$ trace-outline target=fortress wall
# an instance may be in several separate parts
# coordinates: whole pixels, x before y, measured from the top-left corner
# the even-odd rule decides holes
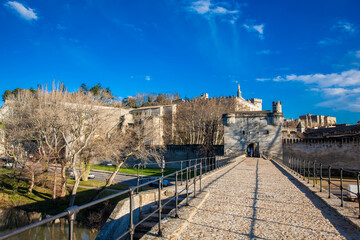
[[[347,169],[351,169],[360,170],[360,138],[353,138],[351,139],[348,138],[339,140],[315,140],[305,141],[290,143],[284,143],[283,146],[284,156],[290,155],[296,158],[301,159],[321,162],[325,164],[329,164],[335,167],[335,166],[342,167]]]
[[[282,119],[282,115],[276,116],[268,112],[263,111],[261,112],[247,113],[241,114],[241,113],[231,116],[230,114],[223,116],[224,126],[224,149],[225,155],[234,155],[245,154],[250,143],[256,144],[258,147],[256,155],[261,154],[265,154],[282,158],[282,140],[281,133],[282,127],[281,123]]]

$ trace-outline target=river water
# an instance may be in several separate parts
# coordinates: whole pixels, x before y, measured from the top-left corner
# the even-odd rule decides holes
[[[68,240],[68,224],[49,224],[47,225],[41,226],[27,231],[8,239],[13,240],[49,240],[47,239],[56,240]],[[74,239],[92,240],[96,238],[98,231],[92,231],[89,229],[83,227],[79,227],[75,225],[74,228]],[[8,231],[0,232],[0,235],[10,231],[11,230],[6,230]]]

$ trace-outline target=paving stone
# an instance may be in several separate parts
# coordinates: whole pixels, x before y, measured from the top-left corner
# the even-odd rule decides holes
[[[360,239],[360,234],[357,229],[345,221],[331,210],[319,199],[310,195],[300,187],[295,186],[271,161],[257,158],[238,159],[232,169],[225,168],[204,180],[204,189],[210,193],[207,199],[197,211],[186,228],[180,235],[178,239]]]

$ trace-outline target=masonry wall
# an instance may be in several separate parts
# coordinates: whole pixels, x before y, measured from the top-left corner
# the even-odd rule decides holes
[[[298,142],[290,143],[284,143],[283,148],[284,156],[292,156],[296,158],[321,162],[325,164],[329,164],[335,167],[335,166],[342,167],[348,169],[353,169],[360,170],[360,138],[358,137],[356,138],[346,138],[334,140],[310,140]]]
[[[225,155],[234,155],[245,154],[248,146],[252,143],[257,144],[260,154],[265,154],[278,157],[282,157],[282,139],[281,135],[282,125],[281,126],[282,116],[275,117],[270,114],[272,113],[264,112],[258,112],[260,113],[248,114],[229,114],[223,117],[224,125],[224,149]]]

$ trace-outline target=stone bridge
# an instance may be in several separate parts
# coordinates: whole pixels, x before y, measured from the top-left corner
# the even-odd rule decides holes
[[[188,215],[184,221],[170,220],[163,223],[163,238],[180,239],[360,239],[359,228],[348,222],[339,214],[331,208],[311,191],[275,162],[259,158],[249,158],[239,157],[234,162],[204,179],[203,183],[205,194],[201,194],[203,199],[197,204],[195,213]],[[160,239],[150,232],[141,239]]]

